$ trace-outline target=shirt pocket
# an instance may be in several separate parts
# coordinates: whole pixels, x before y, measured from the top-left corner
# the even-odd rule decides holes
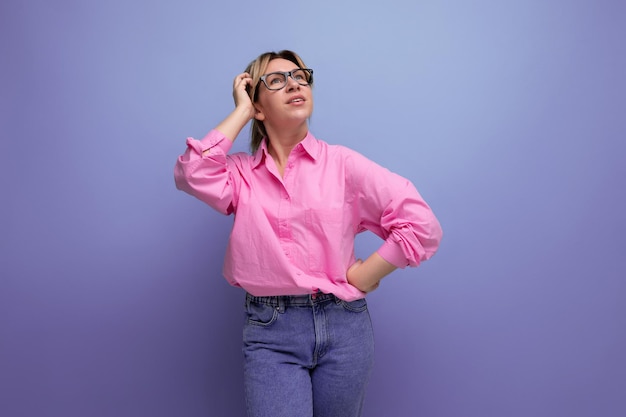
[[[305,212],[305,224],[307,228],[308,260],[310,270],[314,272],[322,272],[330,276],[344,276],[345,273],[342,261],[344,237],[343,228],[344,223],[343,219],[344,213],[343,209],[337,208],[333,209],[325,208],[320,209],[307,209]]]

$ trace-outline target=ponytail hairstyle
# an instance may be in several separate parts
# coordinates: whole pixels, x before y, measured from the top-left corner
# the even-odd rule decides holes
[[[277,52],[267,52],[262,54],[250,63],[245,70],[252,77],[252,84],[247,87],[247,92],[253,103],[258,102],[258,92],[261,82],[260,78],[265,72],[270,61],[281,58],[292,62],[298,67],[303,69],[307,68],[302,60],[296,53],[289,50],[284,50]],[[263,122],[253,118],[251,128],[250,149],[252,153],[256,152],[263,140],[267,135]],[[312,77],[309,84],[312,88],[313,82]]]

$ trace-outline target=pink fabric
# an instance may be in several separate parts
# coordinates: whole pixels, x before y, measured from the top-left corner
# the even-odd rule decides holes
[[[187,139],[187,151],[176,161],[175,180],[178,188],[196,197],[223,214],[235,214],[233,227],[227,248],[223,271],[228,282],[258,296],[306,294],[321,291],[349,301],[364,297],[363,293],[346,281],[346,270],[355,262],[354,241],[356,233],[369,229],[385,241],[377,252],[386,260],[398,267],[415,266],[435,253],[442,235],[439,223],[430,209],[410,181],[380,166],[346,147],[328,144],[317,139],[310,133],[291,151],[282,179],[264,143],[254,155],[239,153],[227,155],[233,143],[216,129],[201,140]]]

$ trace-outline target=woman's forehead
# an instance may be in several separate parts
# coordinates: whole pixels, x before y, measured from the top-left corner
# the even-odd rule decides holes
[[[280,71],[281,72],[285,72],[290,71],[295,68],[299,66],[290,61],[282,58],[277,58],[270,61],[265,72],[267,73]]]

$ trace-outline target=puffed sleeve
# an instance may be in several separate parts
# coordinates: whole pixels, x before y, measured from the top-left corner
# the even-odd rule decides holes
[[[437,250],[442,237],[442,229],[432,210],[409,180],[388,170],[354,151],[347,166],[351,171],[349,175],[354,201],[359,218],[358,231],[370,230],[382,238],[384,242],[377,252],[384,259],[397,267],[416,266],[433,256]]]
[[[220,132],[212,129],[202,140],[196,140],[192,138],[187,138],[187,149],[177,160],[174,171],[175,184],[177,188],[201,200],[219,212],[225,214],[231,214],[234,210],[234,198],[236,186],[236,179],[232,174],[233,170],[231,166],[232,162],[226,156],[232,145],[232,141],[227,138]]]

